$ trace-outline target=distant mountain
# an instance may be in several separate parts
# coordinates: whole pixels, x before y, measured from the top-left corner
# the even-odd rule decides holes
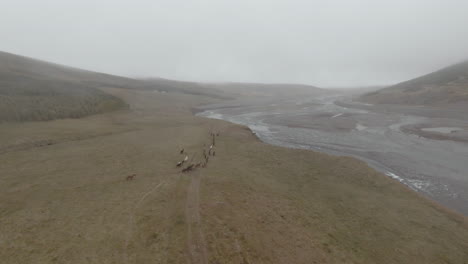
[[[231,99],[237,95],[233,92],[227,91],[223,91],[213,86],[207,84],[194,82],[184,81],[171,80],[162,78],[148,78],[141,80],[145,82],[146,89],[155,89],[155,87],[159,87],[158,90],[169,92],[175,92],[193,95],[205,96],[218,99]]]
[[[150,78],[142,80],[157,85],[162,85],[172,91],[176,91],[196,95],[207,95],[211,97],[216,97],[226,99],[230,99],[239,96],[269,96],[273,95],[280,96],[303,95],[310,95],[328,93],[331,91],[309,85],[297,84],[252,83],[234,82],[214,82],[210,83],[202,82],[177,81],[160,78]]]
[[[292,84],[229,83],[201,83],[169,80],[160,78],[142,79],[136,79],[89,71],[52,63],[0,51],[0,122],[13,121],[39,121],[63,118],[75,118],[115,110],[126,106],[125,102],[118,98],[104,92],[100,88],[110,87],[128,89],[135,89],[202,96],[220,99],[232,99],[239,96],[248,96],[252,95],[271,96],[309,95],[326,93],[327,91],[313,86]]]
[[[358,99],[361,101],[376,104],[397,104],[416,105],[439,106],[467,102],[468,104],[468,61],[467,61],[437,71],[408,81],[373,92],[365,94]]]
[[[248,83],[228,82],[226,83],[216,83],[204,84],[205,87],[209,87],[218,89],[227,92],[239,94],[245,96],[276,96],[287,97],[291,96],[312,95],[318,95],[328,93],[331,91],[309,85],[297,84],[279,84],[257,83]]]

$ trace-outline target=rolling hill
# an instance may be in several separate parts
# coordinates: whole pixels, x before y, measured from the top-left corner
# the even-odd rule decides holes
[[[359,100],[367,103],[380,104],[396,104],[415,105],[438,106],[468,102],[468,60],[461,63],[447,67],[432,73],[407,81],[374,92],[368,93],[360,97]]]
[[[201,83],[171,80],[160,78],[136,79],[89,71],[38,60],[5,52],[0,52],[0,122],[25,121],[41,121],[65,118],[77,118],[85,116],[119,109],[126,106],[122,100],[104,92],[102,88],[114,88],[135,89],[145,91],[154,91],[210,97],[216,99],[231,99],[245,95],[276,95],[281,96],[305,94],[315,94],[324,93],[324,90],[311,86],[304,85],[280,84],[232,83]]]
[[[278,96],[285,97],[307,95],[318,95],[323,94],[331,92],[314,86],[309,85],[297,84],[287,84],[289,83],[282,84],[256,83],[227,82],[225,82],[227,83],[219,83],[205,84],[205,87],[209,87],[232,93],[233,92],[239,94],[243,96]]]
[[[100,88],[119,88],[181,93],[196,95],[202,95],[217,98],[229,98],[222,92],[200,86],[195,83],[183,82],[162,79],[142,80],[89,71],[56,64],[0,51],[0,122],[25,121],[42,121],[63,118],[77,118],[93,114],[101,113],[122,108],[127,105],[121,99],[103,92]]]
[[[101,85],[121,85],[128,84],[124,78],[90,72],[59,65],[33,59],[4,52],[0,52],[0,122],[19,121],[41,121],[62,118],[76,118],[119,109],[127,105],[121,100],[98,89]]]

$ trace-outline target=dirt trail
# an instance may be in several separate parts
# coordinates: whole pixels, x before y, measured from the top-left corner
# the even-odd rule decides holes
[[[135,213],[138,208],[145,199],[147,197],[166,183],[166,179],[154,185],[148,192],[144,193],[141,197],[130,210],[130,213],[128,223],[128,229],[127,236],[125,240],[123,252],[123,257],[124,263],[128,264],[129,263],[128,249],[130,241],[133,235],[135,222]]]
[[[204,233],[201,226],[199,207],[200,209],[199,198],[199,189],[201,177],[201,171],[197,171],[189,176],[192,178],[190,184],[188,188],[187,195],[186,209],[185,211],[187,227],[187,246],[188,262],[192,264],[207,264],[208,260],[205,240]]]

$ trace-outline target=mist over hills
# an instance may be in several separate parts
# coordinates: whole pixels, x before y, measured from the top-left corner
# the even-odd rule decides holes
[[[126,103],[119,98],[105,93],[100,88],[109,87],[130,89],[151,90],[163,92],[174,92],[203,95],[211,97],[222,98],[221,93],[213,91],[208,92],[194,83],[187,83],[162,79],[146,80],[141,80],[101,73],[94,72],[38,60],[5,52],[0,52],[0,122],[23,121],[42,121],[63,118],[77,118],[89,115],[120,109],[126,107]]]
[[[125,102],[114,96],[107,94],[99,89],[107,87],[165,92],[204,96],[219,99],[232,99],[240,95],[275,95],[284,96],[294,94],[313,94],[327,92],[314,86],[290,84],[223,83],[201,83],[171,80],[159,78],[136,79],[89,71],[61,65],[0,51],[0,122],[11,121],[41,121],[62,118],[77,118],[93,114],[116,110],[126,106]]]
[[[398,104],[415,105],[438,106],[468,102],[468,60],[442,69],[420,77],[391,86],[374,92],[368,93],[360,97],[360,101],[377,104]]]
[[[312,96],[329,93],[330,91],[310,85],[281,83],[276,84],[264,83],[247,83],[229,82],[224,83],[217,83],[205,84],[206,87],[215,88],[227,92],[234,92],[241,95],[248,96],[268,96],[291,97],[304,95],[307,96]]]
[[[181,93],[192,95],[206,96],[217,99],[232,99],[238,96],[293,96],[326,94],[328,90],[309,85],[289,84],[238,83],[234,82],[222,83],[202,83],[170,80],[161,78],[136,79],[89,71],[42,61],[0,51],[0,122],[11,121],[33,121],[50,120],[60,118],[73,118],[120,109],[126,106],[125,102],[116,97],[105,93],[100,88],[111,87],[118,88]],[[367,103],[439,106],[462,103],[468,101],[468,60],[417,78],[375,91],[364,94],[359,100]]]

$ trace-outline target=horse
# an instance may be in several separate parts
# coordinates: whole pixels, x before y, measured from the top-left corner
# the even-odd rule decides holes
[[[194,166],[194,164],[192,164],[182,170],[182,172],[187,172],[192,170]]]
[[[136,174],[131,174],[133,175],[130,175],[126,177],[126,181],[130,181],[134,179],[136,176]]]

